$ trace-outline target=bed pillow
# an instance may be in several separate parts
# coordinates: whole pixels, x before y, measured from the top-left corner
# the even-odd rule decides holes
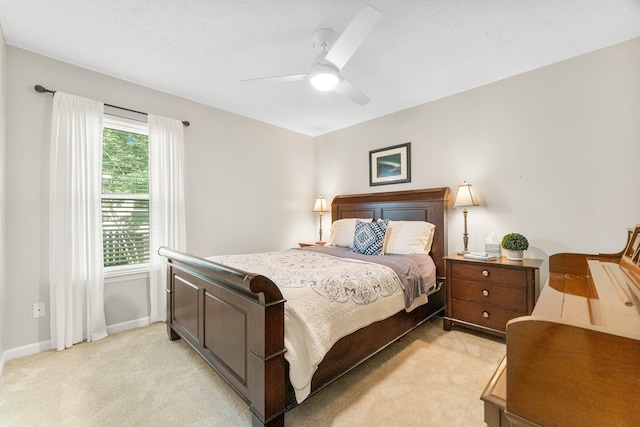
[[[355,228],[356,221],[367,222],[373,221],[370,219],[347,218],[334,221],[331,227],[329,245],[341,247],[353,248]]]
[[[388,220],[371,222],[362,222],[357,219],[355,226],[355,231],[353,239],[353,252],[366,255],[382,255],[387,228],[388,224]]]
[[[435,225],[425,221],[389,221],[384,247],[384,254],[419,254],[424,253],[428,254],[430,252],[434,234]]]

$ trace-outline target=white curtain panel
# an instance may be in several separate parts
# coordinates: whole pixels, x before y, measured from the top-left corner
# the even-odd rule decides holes
[[[57,91],[53,99],[50,163],[50,307],[51,346],[59,351],[84,340],[93,341],[107,336],[104,308],[104,294],[101,200],[102,152],[103,131],[102,127],[103,107],[102,103]]]
[[[148,114],[149,134],[149,170],[150,176],[149,189],[150,211],[150,322],[166,321],[166,260],[157,253],[160,246],[167,246],[178,251],[186,251],[184,188],[183,178],[184,148],[184,134],[182,121]]]

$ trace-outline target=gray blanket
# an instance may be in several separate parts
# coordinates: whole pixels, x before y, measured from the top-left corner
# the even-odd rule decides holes
[[[424,294],[428,294],[429,290],[436,285],[436,267],[431,257],[425,254],[399,255],[383,255],[379,256],[358,254],[347,248],[328,246],[309,246],[298,249],[312,251],[338,257],[348,258],[385,265],[393,270],[399,278],[404,290],[405,298],[405,309],[409,308],[415,299]]]

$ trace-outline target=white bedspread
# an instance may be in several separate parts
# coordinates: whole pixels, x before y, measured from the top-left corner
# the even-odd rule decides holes
[[[295,390],[297,402],[302,402],[310,393],[312,376],[320,363],[333,344],[343,337],[374,322],[391,316],[404,308],[404,295],[399,278],[391,268],[379,264],[337,257],[314,252],[297,250],[254,254],[217,256],[208,258],[212,261],[250,272],[261,274],[271,279],[280,289],[287,301],[285,305],[285,357],[290,365],[290,380]]]

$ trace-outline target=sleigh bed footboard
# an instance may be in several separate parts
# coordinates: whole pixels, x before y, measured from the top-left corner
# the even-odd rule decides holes
[[[250,406],[254,425],[278,426],[284,424],[286,367],[284,341],[284,299],[276,285],[266,277],[241,271],[163,247],[158,252],[168,260],[167,275],[167,329],[171,339],[183,338]]]

